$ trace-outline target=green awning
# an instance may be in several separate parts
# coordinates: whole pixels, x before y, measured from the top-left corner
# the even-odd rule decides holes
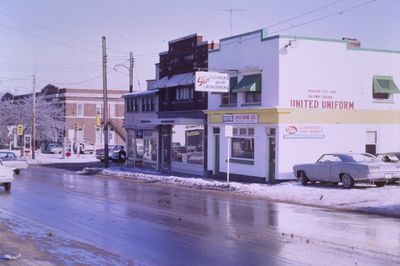
[[[399,89],[394,82],[391,76],[374,76],[373,79],[373,89],[374,93],[391,93],[389,94],[396,93],[400,93],[400,91]]]
[[[236,92],[234,93],[241,92],[260,92],[261,90],[261,74],[254,74],[256,75],[252,75],[244,76],[237,85],[233,88],[232,92]]]

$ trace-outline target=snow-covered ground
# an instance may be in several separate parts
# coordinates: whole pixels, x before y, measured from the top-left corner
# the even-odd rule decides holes
[[[61,163],[77,163],[82,162],[80,163],[89,162],[98,162],[98,159],[95,158],[95,154],[79,154],[79,156],[75,154],[69,157],[65,157],[64,158],[62,154],[54,154],[42,153],[39,149],[35,154],[35,159],[33,160],[30,155],[29,157],[26,157],[28,164],[40,164]],[[18,150],[11,150],[12,152],[14,152],[19,158],[20,154],[20,151]],[[11,151],[9,150],[3,149],[0,150],[1,151]]]
[[[86,168],[79,173],[84,174],[89,174],[98,173],[103,175],[168,184],[172,184],[199,189],[230,191],[255,197],[269,199],[284,202],[307,205],[362,212],[374,214],[391,216],[400,218],[400,186],[394,185],[388,185],[384,187],[378,188],[372,185],[358,185],[354,188],[349,190],[344,189],[340,186],[318,185],[304,187],[295,181],[272,185],[264,184],[245,184],[231,181],[229,185],[225,182],[201,178],[170,176],[151,171],[137,170],[129,168],[114,167],[106,169],[92,168]]]
[[[99,161],[95,158],[95,154],[80,154],[79,157],[75,154],[69,157],[65,157],[63,158],[62,154],[44,154],[40,152],[36,152],[35,154],[35,158],[34,160],[30,158],[27,159],[29,164],[39,164],[60,163],[67,163],[92,162]]]

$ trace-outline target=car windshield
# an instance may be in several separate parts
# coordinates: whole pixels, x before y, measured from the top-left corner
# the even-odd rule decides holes
[[[8,160],[12,159],[16,159],[16,155],[14,153],[6,152],[1,152],[0,154],[0,158],[4,159],[8,159]]]
[[[57,144],[50,144],[47,146],[52,147],[61,147],[61,145]]]
[[[378,159],[374,156],[369,154],[348,154],[344,155],[339,155],[339,159],[340,158],[342,162],[370,162],[375,161]]]

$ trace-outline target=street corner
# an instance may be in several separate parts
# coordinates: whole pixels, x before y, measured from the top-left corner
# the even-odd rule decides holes
[[[49,266],[57,265],[48,259],[50,258],[37,248],[35,244],[29,239],[22,237],[16,235],[10,231],[6,225],[0,223],[0,265],[26,265]]]

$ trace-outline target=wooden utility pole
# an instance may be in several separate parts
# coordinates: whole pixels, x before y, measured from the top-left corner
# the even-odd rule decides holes
[[[35,123],[36,115],[36,95],[35,91],[36,81],[36,73],[34,73],[33,76],[33,84],[32,103],[32,134],[31,139],[32,159],[35,159],[35,154],[36,144],[35,146],[36,138],[35,136],[36,132],[35,127],[36,127]]]
[[[132,93],[133,91],[133,72],[134,62],[133,53],[131,50],[130,54],[130,58],[129,63],[130,61],[129,68],[129,93]]]
[[[108,142],[109,138],[109,133],[108,126],[109,128],[108,105],[107,84],[107,65],[106,44],[106,37],[102,35],[102,53],[103,75],[103,122],[104,144],[104,167],[107,168],[109,167],[109,158],[108,154],[109,150]]]

